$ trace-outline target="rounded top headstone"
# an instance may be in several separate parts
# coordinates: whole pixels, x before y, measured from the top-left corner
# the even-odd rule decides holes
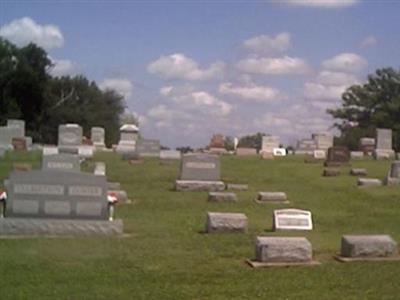
[[[139,128],[134,124],[125,124],[120,127],[120,131],[129,132],[138,132],[139,130]]]

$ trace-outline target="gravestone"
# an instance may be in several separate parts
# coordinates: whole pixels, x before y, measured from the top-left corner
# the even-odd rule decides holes
[[[208,201],[213,202],[236,202],[238,201],[237,197],[235,193],[227,192],[209,192],[208,197]]]
[[[400,185],[400,161],[395,161],[393,162],[392,162],[390,170],[385,180],[387,185],[392,186],[396,185]]]
[[[8,119],[7,122],[7,127],[10,128],[17,128],[19,132],[19,134],[14,137],[24,137],[25,135],[25,122],[24,120],[14,119]]]
[[[216,181],[220,180],[220,162],[219,157],[215,155],[205,154],[187,154],[183,156],[181,167],[181,174],[180,179],[185,180]]]
[[[350,157],[350,153],[347,147],[341,146],[335,146],[328,149],[327,159],[325,163],[325,166],[330,167],[345,165],[349,163]]]
[[[77,124],[65,124],[59,125],[58,132],[58,146],[59,152],[64,153],[74,154],[78,154],[79,148],[81,146],[83,133],[82,132],[82,127]]]
[[[104,128],[100,127],[92,127],[91,130],[91,140],[96,150],[102,150],[106,147],[105,144],[105,132]]]
[[[106,176],[106,164],[103,162],[95,162],[94,173],[95,175],[102,176]]]
[[[390,235],[343,235],[341,242],[341,256],[349,258],[374,258],[381,257],[381,258],[398,256],[398,251],[397,244]]]
[[[103,177],[77,172],[43,171],[34,170],[26,172],[12,172],[7,185],[7,195],[8,193],[6,212],[6,217],[29,218],[73,219],[96,220],[108,220],[107,184],[104,176]]]
[[[375,140],[374,138],[370,138],[364,137],[365,138],[360,138],[359,146],[359,150],[363,152],[365,156],[366,155],[371,155],[374,153],[375,147]]]
[[[237,156],[250,156],[257,155],[257,149],[253,148],[242,147],[238,147],[237,149],[236,147],[236,152],[235,152]]]
[[[67,154],[62,154],[47,155],[42,157],[42,170],[57,171],[61,171],[66,172],[64,171],[80,172],[80,166],[79,157],[75,155]]]
[[[26,137],[21,137],[17,138],[16,137],[12,138],[12,143],[14,151],[27,151],[27,142],[25,138]]]
[[[276,148],[280,148],[280,142],[279,137],[275,136],[267,135],[269,136],[263,136],[262,139],[262,143],[261,152],[273,153],[273,149]]]
[[[13,150],[12,139],[18,137],[16,138],[22,137],[20,128],[14,127],[8,127],[2,126],[4,127],[0,127],[0,148],[9,150]]]
[[[297,209],[282,209],[280,210],[274,210],[273,215],[273,230],[312,230],[313,228],[311,212],[303,210]]]
[[[159,157],[160,155],[160,141],[158,140],[150,139],[146,139],[140,138],[137,143],[137,147],[136,151],[137,151],[140,157]]]
[[[361,187],[381,186],[383,184],[382,181],[382,180],[375,178],[358,178],[357,181],[357,185]]]
[[[246,215],[241,213],[227,213],[207,212],[206,231],[207,233],[224,232],[247,232],[248,221]]]
[[[331,147],[333,146],[333,136],[329,134],[321,133],[314,133],[316,134],[312,134],[312,138],[315,142],[316,148],[320,150],[327,150]]]
[[[340,169],[336,168],[324,168],[323,172],[323,176],[326,177],[336,177],[340,175]]]
[[[58,147],[54,146],[53,146],[45,145],[47,146],[43,146],[42,151],[43,156],[59,154]]]
[[[352,168],[350,172],[350,175],[357,176],[367,176],[367,169],[363,168]]]
[[[303,139],[299,141],[298,140],[297,145],[295,150],[295,154],[298,155],[303,155],[307,154],[309,155],[313,155],[314,150],[317,150],[317,146],[315,140],[311,139]]]
[[[226,188],[228,189],[226,190],[239,191],[247,191],[248,189],[248,184],[238,184],[228,183]]]
[[[353,159],[362,159],[364,156],[364,152],[360,151],[351,151],[350,153],[350,157]]]
[[[393,149],[392,148],[392,130],[390,129],[385,129],[380,128],[376,129],[376,148],[374,154],[375,158],[378,159],[391,159],[395,157],[395,153]]]
[[[181,160],[181,152],[176,150],[161,150],[160,153],[160,157],[161,163],[172,163],[172,162]]]
[[[139,130],[137,126],[133,124],[125,124],[121,126],[120,131],[120,139],[117,146],[115,147],[115,151],[120,154],[122,155],[123,159],[129,160],[138,159],[138,154],[136,150],[136,146],[138,138],[139,132]]]
[[[259,192],[257,196],[256,201],[259,203],[288,203],[288,201],[286,193],[282,192]]]

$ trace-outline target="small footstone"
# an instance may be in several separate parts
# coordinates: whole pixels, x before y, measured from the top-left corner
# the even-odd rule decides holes
[[[339,176],[340,174],[340,170],[338,169],[324,169],[323,174],[324,177],[332,177]]]
[[[176,180],[175,187],[177,191],[224,191],[225,189],[225,184],[221,181],[206,181],[186,180]]]
[[[256,200],[258,201],[256,202],[267,203],[283,203],[288,202],[286,193],[282,192],[259,192]]]
[[[310,262],[312,261],[312,245],[306,238],[302,237],[257,237],[255,250],[256,258],[257,262],[272,263],[287,263]]]
[[[390,257],[398,255],[397,243],[388,235],[343,235],[341,242],[341,256],[346,257],[356,258],[363,257]]]
[[[353,168],[352,170],[351,168],[350,174],[354,176],[366,176],[367,174],[367,170],[363,168]]]
[[[248,221],[246,215],[241,213],[225,213],[207,212],[206,233],[223,232],[247,232]]]
[[[235,193],[221,192],[210,192],[208,196],[208,201],[215,202],[236,202],[238,201],[237,197]]]
[[[246,184],[227,184],[227,190],[242,191],[247,191],[248,189],[248,185]]]
[[[382,181],[378,179],[374,178],[358,178],[357,183],[358,186],[368,187],[371,186],[380,186],[382,185]]]

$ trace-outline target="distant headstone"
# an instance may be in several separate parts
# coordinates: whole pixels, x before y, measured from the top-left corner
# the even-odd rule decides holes
[[[215,155],[205,154],[187,154],[183,156],[181,166],[181,173],[180,180],[193,180],[216,181],[220,180],[220,162],[219,157]]]
[[[103,162],[95,162],[94,173],[95,175],[102,176],[106,176],[106,164]]]
[[[237,148],[236,149],[236,155],[239,156],[250,156],[257,155],[257,149],[253,148],[239,147]]]
[[[385,180],[387,185],[400,185],[400,161],[395,161],[393,162],[392,162],[390,170]]]
[[[317,146],[315,140],[311,139],[303,139],[299,141],[298,140],[297,145],[295,150],[295,154],[298,155],[302,155],[306,154],[313,155],[314,150],[317,150]]]
[[[115,149],[116,152],[122,155],[123,159],[130,160],[137,159],[140,157],[139,156],[136,150],[136,146],[138,138],[139,132],[139,130],[137,126],[133,124],[124,124],[120,129],[120,139],[118,144]]]
[[[390,129],[386,129],[378,128],[376,131],[376,147],[374,155],[376,159],[390,159],[395,157],[395,153],[393,149],[392,148],[392,130]]]
[[[288,201],[286,193],[282,192],[259,192],[256,199],[258,203],[288,203]]]
[[[42,150],[43,156],[59,154],[58,147],[54,146],[43,146]]]
[[[343,235],[341,242],[341,257],[358,258],[365,258],[388,257],[398,256],[398,251],[397,244],[390,235]]]
[[[235,193],[227,192],[209,192],[208,197],[208,201],[213,202],[236,202],[238,201],[237,197]]]
[[[364,156],[364,152],[360,151],[351,151],[350,153],[350,157],[353,159],[362,159]]]
[[[80,172],[80,166],[79,157],[75,155],[67,154],[55,154],[53,155],[49,155],[43,156],[42,161],[42,170],[62,171],[65,172],[65,171]]]
[[[364,168],[352,168],[350,172],[351,175],[356,176],[367,176],[367,170]]]
[[[317,149],[322,150],[328,150],[329,148],[333,146],[333,136],[329,134],[321,133],[314,133],[316,134],[312,134],[312,138],[315,142],[316,146]]]
[[[26,151],[27,149],[27,142],[25,137],[16,137],[12,138],[12,143],[14,151]]]
[[[335,177],[340,175],[340,169],[334,168],[325,168],[323,171],[323,176],[326,177]]]
[[[101,150],[105,148],[105,132],[104,128],[100,127],[92,127],[91,130],[91,140],[96,150]]]
[[[160,155],[160,142],[159,140],[149,139],[144,139],[142,138],[138,140],[137,145],[137,151],[140,157],[159,157]]]
[[[377,186],[381,186],[383,184],[382,181],[382,180],[374,178],[358,178],[357,183],[358,186],[364,187]]]
[[[162,163],[177,161],[181,160],[181,152],[176,150],[161,150],[160,153],[160,159]]]
[[[266,160],[273,160],[274,158],[274,156],[272,152],[261,152],[261,159]]]
[[[225,139],[223,135],[221,134],[214,134],[210,142],[209,146],[210,150],[212,148],[225,148]]]
[[[247,191],[248,189],[248,185],[246,184],[236,184],[228,183],[227,186],[227,190],[238,191]]]
[[[372,155],[375,149],[375,139],[373,138],[363,137],[365,138],[360,138],[359,146],[360,152],[361,150],[364,154],[365,155]]]
[[[44,171],[39,171],[12,172],[7,185],[7,197],[6,217],[66,219],[85,219],[108,220],[107,186],[105,177],[96,176],[89,174],[74,172]]]
[[[283,209],[279,210],[274,210],[273,217],[273,230],[312,230],[313,228],[311,212],[303,210],[295,209]]]
[[[62,125],[59,125],[58,132],[58,145],[59,151],[63,153],[78,154],[79,148],[79,147],[82,143],[82,127],[77,124],[66,124]]]
[[[225,232],[247,232],[248,221],[246,215],[241,213],[227,213],[207,212],[206,233]]]
[[[325,166],[339,166],[341,165],[348,164],[350,159],[350,153],[347,147],[341,146],[335,146],[328,149],[327,159],[325,163]]]
[[[263,136],[262,139],[262,145],[261,152],[264,152],[273,153],[273,149],[276,148],[280,148],[280,142],[279,137],[275,136],[271,136],[270,135],[266,136]]]

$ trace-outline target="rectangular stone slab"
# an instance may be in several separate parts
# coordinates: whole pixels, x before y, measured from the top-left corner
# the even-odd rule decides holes
[[[55,154],[53,155],[44,155],[42,158],[42,170],[65,171],[81,172],[80,171],[80,164],[79,157],[75,155],[69,154]]]
[[[366,176],[367,174],[367,170],[363,168],[353,168],[352,170],[351,168],[350,174],[354,176]]]
[[[220,180],[220,161],[219,156],[215,155],[198,153],[200,154],[188,154],[184,155],[181,162],[180,177],[181,180],[197,180],[212,181],[216,181]]]
[[[343,235],[341,241],[341,256],[354,258],[355,257],[389,257],[398,255],[397,243],[393,240],[391,236],[387,235]]]
[[[286,193],[282,192],[259,192],[256,200],[261,203],[276,202],[281,202],[283,203],[288,202]]]
[[[228,182],[227,186],[227,190],[240,191],[247,191],[248,189],[248,185],[246,184],[229,184]]]
[[[224,191],[225,189],[225,184],[221,181],[206,181],[184,180],[177,180],[175,183],[175,189],[178,191]]]
[[[306,238],[302,237],[257,237],[256,242],[255,252],[256,260],[260,262],[273,262],[277,263],[298,262],[308,262],[312,261],[312,245]]]
[[[247,232],[248,221],[246,215],[241,213],[227,213],[207,212],[206,231],[207,233],[224,232]]]
[[[357,183],[357,185],[363,187],[376,186],[380,186],[382,185],[382,181],[378,179],[374,178],[358,178]]]
[[[311,212],[304,210],[296,209],[290,208],[292,209],[286,209],[274,210],[273,215],[273,228],[276,232],[276,230],[312,230],[313,226]]]
[[[238,201],[237,197],[235,193],[225,192],[210,192],[208,196],[208,201],[213,202],[236,202]]]

